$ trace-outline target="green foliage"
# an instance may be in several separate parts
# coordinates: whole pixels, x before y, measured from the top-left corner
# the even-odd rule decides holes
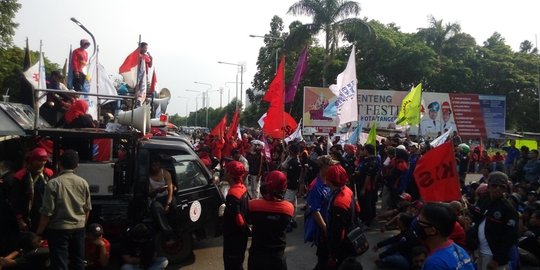
[[[0,52],[8,48],[12,43],[12,38],[15,34],[15,30],[19,25],[12,20],[15,18],[16,13],[21,7],[17,0],[0,0]]]
[[[15,102],[19,101],[20,95],[19,91],[21,79],[24,78],[22,74],[23,70],[24,55],[25,53],[24,49],[14,46],[0,52],[0,92],[3,94],[9,87],[10,101]],[[59,65],[55,63],[52,63],[44,56],[45,68],[48,75],[53,70],[59,69]],[[39,61],[39,52],[31,51],[30,55],[31,63],[32,65]]]

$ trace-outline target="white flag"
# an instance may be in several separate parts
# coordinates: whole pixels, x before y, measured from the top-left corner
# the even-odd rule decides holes
[[[288,143],[295,140],[296,139],[303,140],[301,129],[302,123],[302,119],[301,119],[298,124],[296,130],[288,137],[283,140],[287,143]]]
[[[43,59],[43,55],[41,53],[40,57],[40,61],[39,61],[25,71],[23,73],[25,77],[30,83],[34,89],[47,89],[46,82],[46,75],[44,63]],[[39,107],[46,102],[45,92],[40,92],[38,96],[44,96],[38,100],[38,107]]]
[[[337,98],[334,104],[337,109],[338,126],[341,126],[349,122],[356,122],[358,119],[357,87],[355,59],[355,46],[353,45],[347,65],[344,71],[337,76],[336,84],[329,87]]]
[[[436,138],[432,141],[430,143],[431,147],[435,148],[436,147],[444,143],[445,143],[449,136],[452,131],[453,133],[453,127],[451,126],[449,130],[443,134]]]

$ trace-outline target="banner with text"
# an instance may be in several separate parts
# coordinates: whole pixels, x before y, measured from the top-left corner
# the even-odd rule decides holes
[[[478,139],[479,137],[486,138],[500,138],[499,134],[505,131],[506,97],[502,96],[469,94],[424,92],[422,96],[422,104],[420,128],[412,125],[409,129],[410,134],[417,135],[419,130],[422,136],[434,138],[448,130],[452,127],[464,138]],[[364,128],[369,128],[371,122],[377,122],[377,127],[391,129],[395,128],[395,121],[403,99],[408,91],[382,90],[366,90],[360,89],[358,93],[358,103],[359,121],[364,122]],[[323,110],[336,98],[329,89],[316,87],[305,87],[303,112],[304,126],[304,134],[313,132],[324,133],[333,133],[337,124],[336,119],[323,116]]]

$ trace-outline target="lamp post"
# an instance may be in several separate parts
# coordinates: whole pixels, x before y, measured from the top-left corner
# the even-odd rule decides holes
[[[197,126],[198,118],[198,96],[200,95],[197,95],[195,99],[196,103],[195,120],[195,126]],[[192,90],[188,89],[185,89],[185,91],[191,92],[195,92],[203,95],[203,104],[204,102],[204,93],[201,91]]]
[[[243,79],[244,65],[242,64],[237,64],[228,62],[218,61],[218,64],[223,64],[236,66],[240,68],[240,94],[241,92],[240,98],[241,103],[243,100]],[[236,81],[236,107],[238,107],[238,74],[237,72]]]
[[[177,98],[182,98],[187,100],[186,105],[186,126],[190,126],[188,124],[189,115],[188,111],[189,99],[188,97],[181,96],[177,96]]]
[[[204,92],[203,93],[203,106],[207,107],[206,108],[206,123],[205,127],[209,128],[208,127],[208,93],[211,88],[212,90],[212,84],[201,82],[196,81],[193,83],[199,84],[206,85],[210,87]]]
[[[283,40],[279,37],[277,37],[266,35],[262,36],[258,35],[254,35],[250,34],[249,37],[254,38],[262,38],[266,39],[267,38],[271,40]],[[279,52],[281,48],[277,48],[275,54],[275,71],[277,75],[278,64],[279,56]]]

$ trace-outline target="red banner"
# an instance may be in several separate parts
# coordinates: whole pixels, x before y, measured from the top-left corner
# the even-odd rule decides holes
[[[429,151],[418,160],[414,173],[415,180],[420,192],[422,199],[426,202],[446,202],[456,200],[460,200],[461,196],[460,187],[457,170],[453,144],[450,141]]]

